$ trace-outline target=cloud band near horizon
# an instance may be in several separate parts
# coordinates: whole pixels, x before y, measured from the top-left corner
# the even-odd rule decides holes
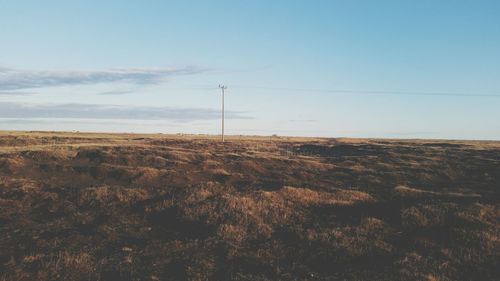
[[[213,120],[221,118],[219,109],[203,108],[187,108],[165,107],[143,106],[125,106],[113,105],[91,104],[80,104],[76,103],[70,104],[29,104],[6,102],[0,102],[0,118],[15,118],[19,119],[38,118],[62,118],[85,119],[109,119],[132,120],[172,120],[180,122],[187,122],[205,120]],[[231,119],[251,119],[253,118],[240,111],[226,111],[226,118]]]
[[[189,75],[201,73],[207,71],[207,69],[194,66],[187,66],[178,68],[118,68],[106,70],[92,71],[73,70],[65,71],[46,71],[22,70],[0,67],[0,91],[8,91],[28,89],[59,86],[78,85],[90,85],[102,83],[125,82],[136,84],[157,84],[165,81],[167,77],[182,75]]]

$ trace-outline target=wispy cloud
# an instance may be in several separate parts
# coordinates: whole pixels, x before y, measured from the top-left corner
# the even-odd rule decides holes
[[[0,118],[63,118],[86,119],[110,119],[133,120],[171,120],[185,122],[204,120],[211,120],[220,118],[220,111],[215,109],[205,108],[186,108],[164,107],[142,106],[127,106],[111,105],[89,104],[27,104],[4,102],[0,102]],[[252,117],[248,116],[246,112],[236,111],[227,111],[226,116],[230,119],[251,119]]]
[[[115,91],[108,91],[97,93],[100,95],[123,95],[128,94],[136,92],[132,90],[117,90]]]
[[[0,96],[19,96],[30,95],[34,93],[32,92],[16,91],[1,91],[0,89]]]
[[[23,70],[8,68],[0,68],[0,91],[8,91],[24,89],[72,85],[89,85],[102,83],[121,82],[127,82],[135,84],[157,84],[162,82],[169,77],[179,75],[191,75],[207,71],[207,69],[191,66],[177,68],[119,68],[106,70],[94,71],[71,70],[67,71],[45,71]]]
[[[320,120],[312,119],[292,119],[288,121],[291,122],[298,122],[313,123],[317,122]]]
[[[439,135],[440,133],[441,132],[433,131],[417,131],[413,132],[396,132],[388,133],[398,136],[414,136],[431,135]]]

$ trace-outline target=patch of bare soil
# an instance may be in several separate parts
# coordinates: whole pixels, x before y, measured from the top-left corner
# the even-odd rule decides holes
[[[266,138],[231,138],[223,145],[212,137],[189,136],[46,133],[11,133],[0,133],[0,280],[500,280],[500,143],[486,142]]]

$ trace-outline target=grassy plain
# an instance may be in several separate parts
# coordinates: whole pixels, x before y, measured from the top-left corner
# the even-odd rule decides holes
[[[0,280],[500,280],[500,143],[483,141],[340,139],[230,136],[224,145],[214,136],[107,134],[31,132],[0,132]]]

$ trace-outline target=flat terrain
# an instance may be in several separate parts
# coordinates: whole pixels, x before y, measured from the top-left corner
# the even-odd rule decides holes
[[[349,139],[322,139],[263,137],[230,137],[225,144],[209,136],[96,134],[21,132],[0,132],[0,280],[500,280],[500,142]]]

